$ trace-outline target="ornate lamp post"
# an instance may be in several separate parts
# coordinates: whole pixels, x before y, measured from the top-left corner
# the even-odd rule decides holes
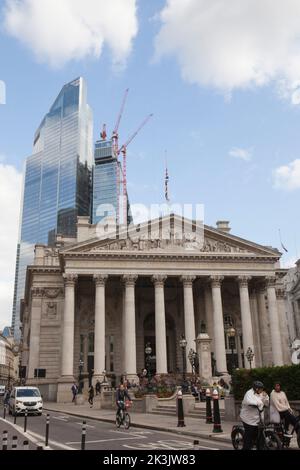
[[[192,371],[193,375],[196,375],[196,367],[198,356],[196,352],[191,348],[189,351],[188,357],[192,367]]]
[[[231,326],[227,329],[227,335],[229,338],[229,342],[231,350],[231,372],[232,374],[235,368],[234,351],[234,340],[236,333],[235,327]]]
[[[148,382],[149,384],[151,379],[150,362],[150,358],[152,351],[151,344],[149,343],[147,343],[145,348],[146,360],[146,366],[147,372]]]
[[[82,381],[82,372],[84,364],[83,359],[82,361],[82,357],[81,355],[79,362],[79,382],[78,393],[81,394],[82,394],[82,390],[83,386]]]
[[[182,350],[183,371],[182,377],[183,379],[183,384],[185,384],[186,378],[186,351],[187,341],[184,336],[185,335],[182,335],[180,340],[179,343]]]
[[[254,356],[254,352],[253,351],[249,346],[246,353],[246,357],[250,365],[250,369],[252,368],[251,364],[253,360]]]

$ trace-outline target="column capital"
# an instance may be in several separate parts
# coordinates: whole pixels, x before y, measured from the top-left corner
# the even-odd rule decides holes
[[[126,274],[125,276],[124,274],[122,278],[125,285],[126,286],[134,286],[138,278],[138,275],[134,274]]]
[[[153,275],[151,279],[155,286],[156,287],[163,287],[165,282],[168,276],[164,275],[156,274],[158,275]]]
[[[276,277],[274,276],[269,276],[264,279],[266,279],[266,283],[267,287],[273,287],[275,288],[276,281]]]
[[[193,282],[196,278],[196,276],[190,275],[183,275],[182,277],[181,275],[181,280],[183,283],[184,287],[192,287]]]
[[[219,276],[215,275],[217,276],[210,276],[211,286],[214,287],[221,287],[221,284],[224,279],[224,276]]]
[[[63,274],[64,282],[65,282],[65,286],[74,286],[78,278],[78,275],[74,273],[67,273]]]
[[[251,276],[248,276],[244,275],[242,276],[238,276],[238,282],[240,287],[243,288],[247,288],[248,286],[249,281],[251,280]]]
[[[278,299],[282,299],[286,298],[286,293],[285,289],[281,287],[282,288],[276,288],[276,296]]]
[[[108,275],[99,274],[95,274],[93,277],[93,278],[95,282],[96,287],[101,286],[105,286],[106,282],[108,278]]]

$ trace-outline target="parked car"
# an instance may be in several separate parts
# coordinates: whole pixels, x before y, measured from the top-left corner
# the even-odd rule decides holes
[[[4,396],[5,395],[5,391],[6,389],[5,385],[0,385],[0,396]]]
[[[42,415],[43,406],[43,402],[42,397],[40,391],[37,387],[23,386],[25,387],[14,387],[12,390],[9,401],[9,414],[13,414],[15,416],[23,413],[23,415],[27,409],[28,414],[33,413],[38,415]]]

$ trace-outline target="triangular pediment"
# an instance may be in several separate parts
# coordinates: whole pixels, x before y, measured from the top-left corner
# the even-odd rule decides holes
[[[273,258],[280,258],[280,252],[275,249],[257,244],[209,226],[199,224],[184,218],[177,216],[171,218],[167,217],[133,226],[128,229],[122,230],[118,233],[110,232],[99,237],[75,244],[61,251],[62,254],[73,253],[92,254],[112,252],[127,253],[170,253],[185,254],[189,253],[198,254],[222,254],[226,255],[235,254],[242,254],[258,256],[267,256]]]

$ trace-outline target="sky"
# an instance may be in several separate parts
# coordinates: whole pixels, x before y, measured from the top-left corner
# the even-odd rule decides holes
[[[172,203],[205,204],[205,224],[215,226],[217,220],[229,220],[233,234],[261,244],[276,247],[283,252],[282,266],[291,267],[300,256],[300,219],[299,215],[300,169],[299,137],[300,121],[300,2],[296,0],[189,0],[59,0],[0,0],[0,327],[10,324],[24,159],[31,154],[34,133],[64,84],[79,76],[86,78],[88,89],[88,101],[94,112],[94,140],[98,139],[103,123],[107,124],[109,134],[115,124],[125,89],[130,89],[120,129],[121,142],[125,142],[149,113],[154,115],[128,148],[128,190],[131,203],[164,203],[164,178],[166,155],[170,180],[169,189]],[[282,241],[288,253],[281,246],[279,229]]]

